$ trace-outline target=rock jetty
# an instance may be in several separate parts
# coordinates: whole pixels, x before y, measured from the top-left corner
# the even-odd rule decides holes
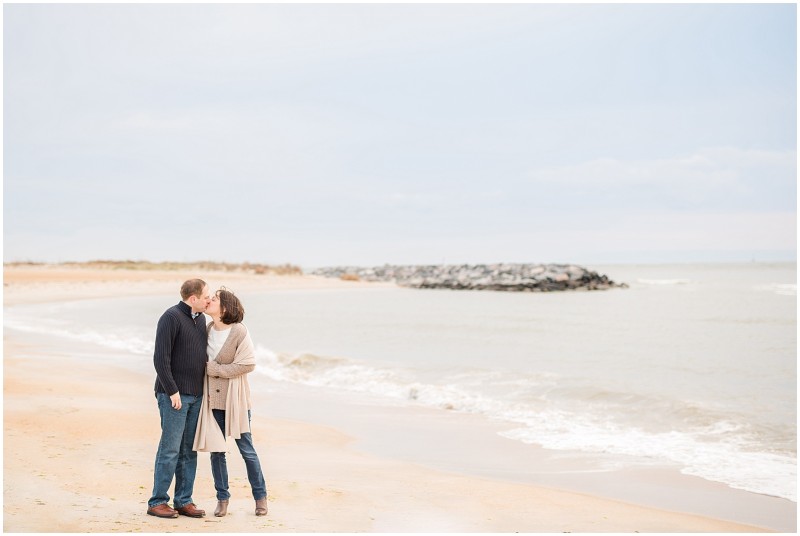
[[[482,290],[530,292],[541,292],[571,290],[603,290],[611,288],[627,288],[627,284],[613,282],[606,276],[579,266],[563,264],[479,264],[475,265],[428,265],[406,266],[387,265],[369,268],[363,267],[329,267],[312,270],[311,274],[334,278],[368,281],[394,282],[400,286],[425,289]]]

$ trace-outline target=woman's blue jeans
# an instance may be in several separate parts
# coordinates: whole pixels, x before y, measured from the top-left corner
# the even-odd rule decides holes
[[[258,500],[267,497],[267,491],[258,456],[253,445],[251,432],[241,433],[241,438],[235,440],[245,464],[254,499]],[[210,455],[212,472],[218,500],[226,500],[230,498],[226,457],[226,452],[212,452]],[[213,414],[223,433],[225,429],[225,411],[214,409]],[[248,409],[248,421],[251,413]]]

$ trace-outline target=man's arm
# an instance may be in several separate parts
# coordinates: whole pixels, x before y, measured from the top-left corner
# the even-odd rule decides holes
[[[154,357],[154,365],[157,375],[159,381],[166,392],[170,396],[173,408],[180,409],[181,405],[180,398],[177,385],[173,377],[171,367],[171,361],[174,339],[177,332],[177,321],[169,314],[165,313],[160,318],[157,326],[155,342]]]

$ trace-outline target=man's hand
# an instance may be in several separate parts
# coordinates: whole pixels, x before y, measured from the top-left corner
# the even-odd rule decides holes
[[[177,391],[176,393],[170,396],[171,403],[173,408],[177,410],[180,410],[182,406],[181,400],[179,391],[178,393]]]

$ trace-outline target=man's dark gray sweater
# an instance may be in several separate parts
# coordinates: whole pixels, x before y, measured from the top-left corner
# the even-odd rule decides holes
[[[170,396],[178,392],[202,397],[207,355],[207,341],[206,318],[202,313],[193,319],[191,307],[182,301],[178,304],[166,310],[158,322],[155,341],[154,364],[156,371],[155,391],[165,393]]]

